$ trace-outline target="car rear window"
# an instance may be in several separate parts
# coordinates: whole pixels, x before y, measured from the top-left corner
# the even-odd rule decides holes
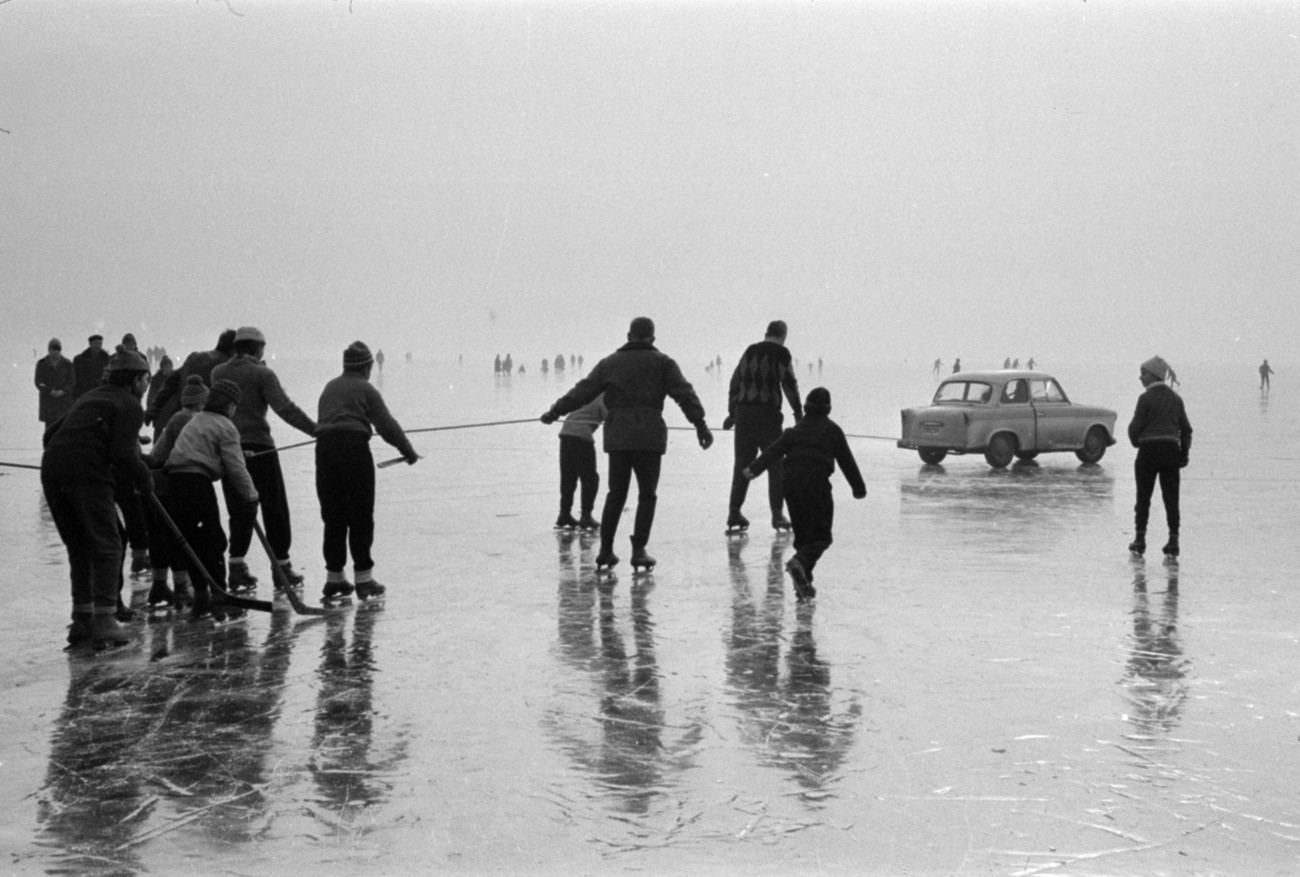
[[[939,387],[933,400],[935,404],[962,402],[980,404],[988,402],[992,395],[992,387],[988,383],[972,381],[949,381]]]

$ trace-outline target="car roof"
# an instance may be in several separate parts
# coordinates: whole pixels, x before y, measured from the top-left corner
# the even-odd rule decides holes
[[[1039,371],[1012,369],[1005,370],[965,371],[946,376],[941,383],[946,383],[958,381],[979,381],[992,383],[1003,382],[1013,379],[1053,379],[1052,375]]]

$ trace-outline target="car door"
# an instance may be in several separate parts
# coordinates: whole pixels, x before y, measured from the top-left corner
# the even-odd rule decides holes
[[[1039,446],[1041,450],[1067,450],[1081,446],[1082,437],[1075,434],[1078,430],[1077,418],[1066,396],[1054,379],[1045,378],[1030,380],[1032,404],[1036,414]]]
[[[1029,382],[1021,377],[1007,381],[1004,385],[998,401],[998,427],[1012,429],[1018,437],[1019,451],[1039,450],[1035,412],[1031,402],[1031,393]]]

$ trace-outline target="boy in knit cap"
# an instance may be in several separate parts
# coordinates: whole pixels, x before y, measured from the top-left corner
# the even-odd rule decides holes
[[[600,482],[597,466],[594,433],[604,421],[607,413],[602,393],[596,399],[573,412],[565,418],[560,431],[560,513],[555,524],[556,529],[596,530],[599,526],[592,514]],[[579,483],[581,484],[580,507],[580,519],[574,519],[572,512],[573,502]],[[557,357],[557,369],[561,369],[562,357]]]
[[[324,526],[323,551],[327,574],[322,600],[329,602],[353,593],[353,586],[343,574],[350,548],[358,598],[367,599],[384,596],[385,587],[374,579],[371,552],[374,536],[375,467],[368,443],[374,431],[401,452],[410,466],[419,459],[397,421],[391,415],[379,391],[369,381],[374,362],[367,345],[356,340],[343,353],[343,373],[326,384],[319,399],[316,432],[316,487]]]
[[[129,643],[131,634],[113,617],[117,608],[123,553],[114,494],[114,469],[143,495],[152,492],[152,477],[142,458],[138,438],[144,420],[141,402],[149,381],[149,366],[142,355],[119,348],[109,362],[106,382],[85,392],[62,421],[47,431],[41,469],[42,487],[52,516],[69,557],[73,616],[68,638],[70,646],[93,642],[98,648]]]
[[[304,578],[293,569],[289,556],[292,538],[289,506],[279,458],[267,419],[268,408],[288,424],[312,437],[317,424],[285,394],[276,374],[262,362],[266,341],[262,331],[247,325],[235,331],[233,358],[213,368],[211,374],[213,382],[219,379],[231,380],[240,387],[241,397],[233,418],[247,461],[248,470],[261,498],[261,509],[267,537],[278,562],[291,586],[301,587]],[[232,585],[239,588],[255,586],[257,581],[248,570],[244,557],[252,542],[254,517],[247,514],[248,509],[226,484],[225,489],[228,509],[241,511],[231,514],[230,559]]]
[[[210,594],[208,576],[223,590],[227,589],[224,556],[227,545],[213,482],[221,479],[229,487],[233,498],[226,499],[234,515],[234,503],[249,508],[258,502],[258,494],[246,466],[238,432],[231,419],[240,400],[241,392],[238,385],[229,380],[215,379],[203,406],[179,432],[166,460],[165,470],[168,477],[168,507],[176,525],[197,556],[202,566],[198,567],[187,557],[195,593],[192,614],[197,619],[211,612],[214,620],[221,621],[240,613],[227,607],[220,594]]]
[[[149,606],[156,607],[170,602],[177,610],[192,602],[193,597],[189,583],[189,565],[186,555],[152,505],[146,503],[145,508],[150,539],[149,552],[153,568],[152,573],[153,582],[148,598]],[[204,406],[210,392],[199,376],[193,374],[185,384],[180,396],[182,408],[171,417],[159,434],[147,459],[148,464],[154,469],[155,493],[166,502],[169,494],[167,478],[161,472],[182,429]],[[174,594],[167,586],[167,571],[171,568],[175,589]]]
[[[784,493],[793,526],[795,554],[785,565],[792,578],[797,600],[803,602],[816,596],[813,580],[813,570],[822,555],[832,543],[834,506],[830,479],[837,461],[857,500],[866,498],[867,489],[842,429],[829,418],[831,399],[828,389],[818,387],[809,392],[803,407],[803,419],[793,427],[788,429],[751,464],[742,471],[751,480],[779,459],[785,459]]]
[[[1155,356],[1140,365],[1140,379],[1145,389],[1139,397],[1128,431],[1130,442],[1138,451],[1134,466],[1137,496],[1135,508],[1135,539],[1128,547],[1135,556],[1144,554],[1146,546],[1145,537],[1156,480],[1160,483],[1169,534],[1163,553],[1171,559],[1179,556],[1180,504],[1180,470],[1188,465],[1193,430],[1187,417],[1183,401],[1168,383],[1173,371],[1161,357]]]

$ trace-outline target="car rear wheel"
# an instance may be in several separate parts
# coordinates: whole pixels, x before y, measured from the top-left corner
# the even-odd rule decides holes
[[[1016,442],[1013,437],[1004,433],[993,436],[985,452],[985,457],[988,464],[994,468],[1005,468],[1010,464],[1015,455],[1016,449]]]
[[[1094,426],[1088,432],[1085,438],[1083,447],[1075,452],[1078,459],[1085,464],[1094,464],[1100,461],[1104,455],[1107,446],[1105,430],[1099,426]]]
[[[918,450],[918,454],[923,462],[929,465],[936,465],[942,462],[946,458],[947,452],[941,449],[924,448]]]

